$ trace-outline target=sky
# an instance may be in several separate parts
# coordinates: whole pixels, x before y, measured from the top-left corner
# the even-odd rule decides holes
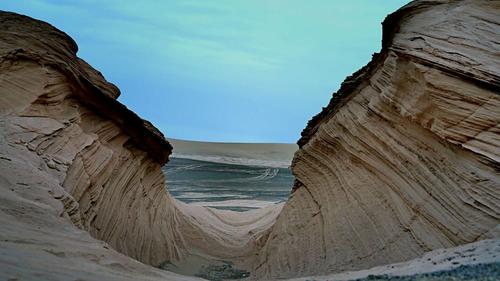
[[[102,73],[106,79],[119,87],[121,91],[120,101],[143,118],[149,120],[169,138],[226,142],[296,142],[307,122],[325,106],[345,78],[367,63],[373,53],[379,51],[381,46],[381,23],[386,16],[408,2],[400,0],[354,0],[348,1],[326,0],[297,1],[291,0],[175,0],[168,1],[81,0],[5,0],[0,2],[0,9],[24,14],[50,23],[70,35],[79,45],[78,55]]]

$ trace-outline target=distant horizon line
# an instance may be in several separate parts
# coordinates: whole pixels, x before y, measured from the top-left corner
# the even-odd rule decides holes
[[[228,142],[222,141],[210,141],[198,140],[184,139],[168,137],[165,137],[169,142],[172,141],[197,142],[195,143],[205,143],[226,144],[251,144],[272,145],[274,144],[279,145],[297,145],[296,141],[292,143],[290,142],[249,142],[229,141]]]

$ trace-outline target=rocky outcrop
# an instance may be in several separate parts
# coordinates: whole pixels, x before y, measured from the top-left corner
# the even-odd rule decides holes
[[[179,249],[172,241],[179,241],[179,234],[175,232],[176,221],[173,204],[167,204],[172,201],[164,187],[164,178],[160,168],[167,160],[172,148],[160,132],[115,100],[119,93],[115,86],[105,81],[99,73],[76,57],[76,45],[69,37],[46,24],[13,14],[2,13],[0,37],[2,88],[0,111],[3,116],[6,141],[30,150],[44,161],[43,167],[58,180],[63,189],[52,190],[52,196],[64,203],[64,209],[74,225],[90,232],[94,237],[108,242],[112,247],[125,254],[150,264],[155,264],[178,257]],[[156,218],[160,215],[164,215],[162,225]],[[163,251],[152,251],[161,247]],[[162,233],[154,238],[155,233]]]
[[[324,274],[364,268],[414,258],[427,251],[500,236],[500,82],[498,1],[414,1],[387,18],[383,25],[383,48],[368,65],[347,79],[326,108],[310,121],[302,136],[292,167],[296,180],[291,198],[285,205],[241,214],[185,205],[173,199],[165,189],[165,180],[160,168],[168,159],[172,148],[159,131],[117,101],[119,90],[76,55],[77,45],[67,35],[45,23],[7,12],[0,12],[0,237],[0,280],[10,278],[63,280],[83,278],[93,280],[191,280],[147,265],[153,265],[194,274],[199,266],[212,265],[212,261],[233,262],[237,272],[250,271],[250,277],[258,280]]]
[[[430,250],[472,242],[484,238],[497,236],[500,218],[500,61],[498,56],[500,36],[499,1],[415,1],[387,17],[383,24],[383,48],[368,65],[346,79],[327,107],[310,121],[299,142],[300,147],[291,166],[296,179],[293,194],[284,207],[260,255],[254,271],[259,278],[277,278],[354,270],[410,259]]]
[[[246,256],[253,256],[260,238],[274,221],[281,206],[240,215],[198,207],[190,208],[172,198],[166,190],[164,176],[160,168],[167,161],[172,149],[161,133],[148,122],[143,120],[116,100],[119,95],[118,89],[106,81],[102,75],[76,56],[77,47],[73,40],[65,34],[46,23],[8,12],[0,12],[0,191],[2,229],[0,247],[0,264],[11,266],[0,272],[0,278],[36,277],[65,280],[63,267],[70,271],[65,274],[90,274],[96,280],[118,279],[128,271],[132,280],[175,279],[181,277],[154,269],[118,254],[114,250],[147,264],[157,266],[168,264],[173,268],[196,255],[202,256],[209,265],[212,260],[244,260]],[[32,265],[39,260],[60,264],[60,269],[43,268],[43,263]]]

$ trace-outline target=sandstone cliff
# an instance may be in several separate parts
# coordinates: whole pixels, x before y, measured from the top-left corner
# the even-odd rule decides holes
[[[266,209],[239,216],[230,213],[197,207],[189,208],[173,199],[166,190],[164,176],[160,168],[168,159],[172,148],[160,132],[116,100],[119,95],[118,89],[104,79],[102,75],[76,56],[77,46],[71,38],[48,24],[9,12],[0,12],[0,193],[2,230],[0,234],[0,264],[9,266],[0,271],[0,276],[27,272],[19,277],[40,277],[65,280],[64,274],[77,275],[83,272],[98,280],[120,277],[128,269],[133,272],[130,279],[142,279],[166,276],[173,279],[172,274],[156,270],[120,255],[112,249],[149,265],[180,264],[194,255],[201,255],[208,261],[220,259],[237,260],[247,255],[252,255],[258,239],[274,220],[280,208]],[[60,268],[52,269],[38,259],[55,264],[62,263]]]
[[[500,40],[500,3],[496,1],[415,1],[387,17],[383,24],[383,48],[368,65],[346,79],[327,107],[310,121],[299,142],[300,147],[291,166],[296,179],[293,193],[273,227],[255,270],[258,277],[286,277],[360,269],[412,258],[434,249],[472,242],[482,238],[498,236],[498,225],[500,221]]]
[[[0,279],[10,278],[64,280],[81,277],[92,280],[188,280],[192,279],[148,266],[182,267],[194,260],[228,260],[249,271],[255,280],[323,274],[358,269],[414,258],[427,251],[499,236],[500,206],[500,118],[499,3],[495,1],[444,1],[415,1],[389,16],[383,24],[383,49],[368,65],[347,79],[326,108],[310,122],[302,134],[292,167],[296,180],[293,194],[278,216],[282,206],[241,214],[185,205],[174,200],[165,189],[165,180],[160,168],[168,159],[172,148],[159,131],[117,101],[118,89],[76,55],[77,45],[66,34],[45,23],[7,12],[0,12],[0,226]]]

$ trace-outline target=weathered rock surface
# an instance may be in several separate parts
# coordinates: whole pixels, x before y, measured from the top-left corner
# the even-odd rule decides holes
[[[258,278],[279,278],[360,269],[410,259],[434,249],[462,244],[490,237],[497,237],[500,217],[500,1],[414,1],[388,17],[383,24],[383,48],[368,65],[347,79],[326,108],[309,122],[298,143],[300,147],[291,166],[296,178],[293,194],[284,207],[266,242],[255,268]]]
[[[240,215],[198,207],[189,208],[173,199],[166,190],[164,175],[160,168],[168,159],[172,148],[159,131],[117,101],[118,89],[104,79],[102,75],[76,56],[77,47],[72,39],[48,24],[12,13],[0,12],[0,202],[0,217],[2,228],[0,235],[0,279],[16,278],[66,280],[68,276],[89,275],[88,279],[103,280],[129,278],[133,280],[173,279],[182,277],[149,267],[132,259],[155,266],[167,263],[175,265],[194,255],[203,255],[208,262],[218,259],[239,260],[246,256],[253,256],[259,239],[274,221],[281,206]]]
[[[234,263],[234,273],[250,271],[250,277],[258,280],[324,274],[364,268],[411,259],[431,250],[500,236],[500,30],[498,1],[415,1],[388,17],[384,23],[383,49],[368,65],[347,79],[326,108],[310,122],[304,131],[292,167],[297,178],[292,196],[278,216],[282,206],[241,214],[190,206],[177,202],[165,190],[165,180],[160,168],[168,159],[172,148],[159,131],[117,101],[119,91],[98,72],[76,56],[77,46],[71,38],[46,23],[11,13],[0,12],[0,275],[0,280],[10,278],[63,280],[83,278],[87,280],[191,280],[147,265],[164,266],[169,269],[190,267],[192,262],[229,261]]]

